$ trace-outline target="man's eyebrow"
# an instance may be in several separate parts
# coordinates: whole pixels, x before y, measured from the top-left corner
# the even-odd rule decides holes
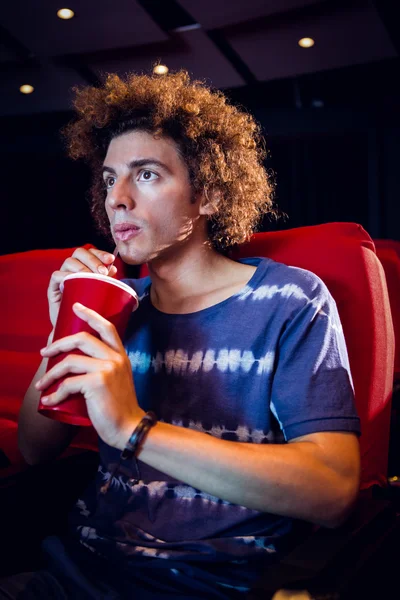
[[[157,159],[153,158],[143,158],[141,159],[132,160],[127,166],[131,170],[142,167],[153,165],[162,168],[171,174],[171,169],[164,163]],[[104,165],[102,170],[116,175],[116,171],[111,167]]]

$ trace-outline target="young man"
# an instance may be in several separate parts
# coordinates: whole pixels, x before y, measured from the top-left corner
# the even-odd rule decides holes
[[[250,236],[261,213],[274,213],[271,197],[272,188],[262,164],[263,157],[257,128],[252,118],[228,104],[223,96],[180,72],[165,77],[132,75],[125,81],[110,75],[102,88],[86,88],[76,95],[77,119],[66,131],[71,156],[87,158],[94,170],[93,213],[99,228],[114,239],[123,260],[129,264],[149,264],[150,278],[128,281],[140,294],[140,306],[132,317],[123,343],[111,324],[84,306],[75,306],[76,313],[99,333],[100,339],[80,333],[49,344],[42,352],[44,360],[24,400],[19,423],[20,448],[29,463],[36,464],[57,456],[69,443],[77,430],[37,414],[38,395],[63,374],[71,374],[57,392],[46,399],[49,405],[57,404],[73,392],[82,391],[99,440],[101,462],[96,480],[76,506],[69,540],[47,539],[44,545],[52,561],[49,571],[27,579],[43,592],[85,598],[242,597],[265,565],[272,563],[283,549],[296,519],[334,528],[346,518],[357,496],[359,480],[358,419],[353,404],[353,391],[345,343],[335,303],[321,280],[310,272],[265,259],[230,260],[227,250]],[[52,275],[48,295],[51,320],[54,327],[61,299],[60,284],[68,273],[82,270],[115,274],[110,253],[80,248]],[[138,427],[143,429],[133,457],[118,467],[121,452]],[[72,354],[44,375],[48,357],[77,349],[84,355]],[[155,414],[157,422],[145,420],[149,410]]]

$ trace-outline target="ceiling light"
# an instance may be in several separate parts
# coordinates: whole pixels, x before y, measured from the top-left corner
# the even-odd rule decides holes
[[[25,94],[29,94],[33,92],[34,91],[34,87],[33,86],[28,84],[21,85],[19,89],[21,93]]]
[[[65,8],[63,8],[57,11],[57,16],[61,19],[67,20],[73,18],[75,13],[71,9]]]
[[[194,30],[199,29],[201,28],[201,24],[197,23],[193,23],[193,24],[184,25],[171,30],[177,33],[181,33]]]
[[[156,65],[153,69],[153,73],[159,75],[163,75],[167,74],[169,70],[167,66],[166,65],[158,64],[160,65]]]
[[[324,102],[320,99],[316,99],[312,100],[312,103],[311,103],[314,108],[323,108],[324,106]]]
[[[299,45],[304,48],[308,48],[312,47],[315,43],[315,42],[312,38],[306,37],[302,38],[298,41],[298,43]]]

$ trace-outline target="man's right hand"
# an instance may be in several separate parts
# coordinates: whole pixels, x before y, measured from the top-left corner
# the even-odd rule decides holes
[[[49,308],[50,319],[54,329],[56,323],[60,306],[62,295],[60,288],[61,283],[68,274],[80,272],[92,272],[98,274],[113,276],[117,273],[117,268],[112,264],[115,259],[113,254],[94,248],[87,249],[80,247],[73,252],[72,256],[67,258],[62,265],[60,270],[52,273],[47,293]]]

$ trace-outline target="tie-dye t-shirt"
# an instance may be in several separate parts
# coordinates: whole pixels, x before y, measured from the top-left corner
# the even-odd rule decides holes
[[[335,302],[323,282],[311,272],[279,263],[267,258],[251,258],[240,261],[257,267],[249,282],[242,290],[220,303],[195,313],[170,315],[158,311],[150,302],[150,278],[125,281],[139,292],[140,306],[131,318],[124,342],[131,364],[139,404],[145,410],[153,410],[161,421],[226,440],[258,444],[284,443],[299,436],[322,431],[350,431],[359,433],[359,421],[354,406],[353,389],[344,337]],[[175,479],[139,461],[140,479],[134,484],[137,475],[133,462],[123,466],[104,496],[98,489],[107,482],[121,452],[100,441],[100,465],[95,483],[78,502],[72,522],[81,543],[106,557],[118,555],[127,564],[148,557],[169,561],[239,563],[254,557],[272,557],[279,549],[279,543],[291,529],[292,519],[246,508],[220,499]],[[238,582],[244,570],[236,568]]]

